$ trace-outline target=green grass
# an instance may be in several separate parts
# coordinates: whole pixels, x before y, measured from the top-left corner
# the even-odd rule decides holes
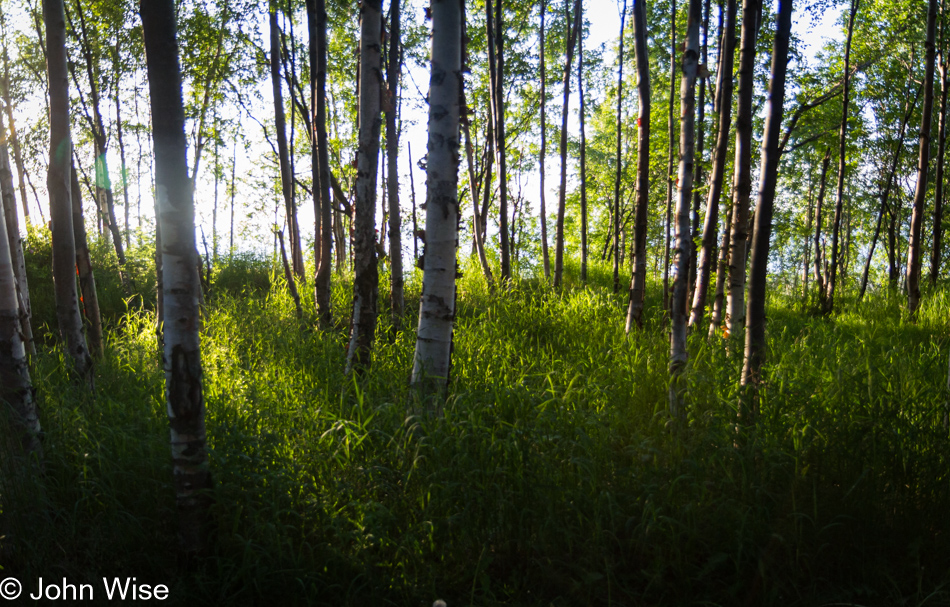
[[[385,285],[381,289],[381,316],[372,369],[357,382],[342,375],[350,286],[334,274],[337,329],[325,333],[297,320],[282,282],[261,260],[243,258],[219,268],[203,326],[202,343],[208,432],[215,485],[217,541],[214,553],[187,572],[177,565],[174,504],[161,372],[148,293],[141,308],[108,298],[106,354],[96,367],[97,393],[91,396],[68,380],[63,357],[48,338],[33,369],[45,435],[45,470],[39,488],[18,472],[24,463],[4,458],[1,523],[9,536],[0,555],[4,575],[99,583],[101,576],[135,576],[141,583],[169,584],[172,605],[426,605],[441,597],[451,605],[934,605],[950,603],[950,447],[942,425],[950,334],[950,291],[929,293],[916,325],[902,318],[900,296],[872,293],[860,305],[846,292],[833,319],[814,317],[793,297],[772,295],[768,309],[769,368],[757,427],[738,449],[734,428],[741,353],[736,344],[690,336],[687,427],[672,433],[666,417],[668,338],[660,320],[657,284],[651,284],[645,333],[623,337],[624,298],[611,293],[609,268],[592,267],[590,288],[577,284],[577,266],[568,264],[567,289],[558,295],[536,277],[519,281],[508,291],[490,295],[473,264],[461,279],[452,380],[442,419],[414,417],[407,407],[420,279],[409,280],[407,327],[391,332]],[[49,297],[42,279],[30,277],[34,298]],[[313,309],[310,285],[300,288],[306,310]],[[38,305],[38,325],[53,313]]]

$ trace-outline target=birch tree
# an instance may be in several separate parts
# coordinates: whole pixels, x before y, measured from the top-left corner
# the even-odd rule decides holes
[[[70,174],[72,147],[70,131],[68,75],[65,41],[66,33],[63,0],[43,0],[43,15],[46,28],[47,59],[50,105],[50,148],[47,187],[49,193],[53,248],[53,272],[57,318],[62,339],[76,374],[91,387],[93,386],[92,360],[83,333],[75,279],[75,241],[73,231]]]
[[[211,519],[210,509],[212,481],[207,458],[199,335],[198,294],[200,290],[195,242],[194,205],[193,190],[187,173],[184,116],[174,0],[141,0],[140,9],[143,27],[151,108],[155,163],[155,188],[161,239],[164,311],[164,349],[165,393],[171,433],[171,446],[181,548],[187,554],[207,551]]]
[[[412,374],[412,385],[426,394],[443,389],[449,379],[453,330],[456,308],[456,291],[458,219],[459,109],[461,78],[461,36],[464,0],[432,0],[432,35],[429,101],[425,264],[416,344]]]
[[[347,354],[346,373],[369,366],[377,319],[378,273],[375,241],[376,189],[379,145],[381,128],[380,101],[382,76],[381,69],[381,0],[364,0],[360,9],[361,24],[359,86],[359,126],[354,230],[355,234],[354,255],[354,290],[350,340]]]
[[[669,395],[670,412],[675,419],[685,414],[682,408],[682,387],[681,379],[687,360],[686,342],[687,326],[686,310],[688,291],[688,269],[691,249],[690,210],[695,154],[694,141],[696,110],[696,82],[699,65],[699,31],[702,18],[702,0],[690,0],[688,5],[687,28],[682,63],[681,92],[681,126],[675,232],[675,265],[670,312],[671,319],[670,372],[672,379]]]
[[[42,448],[39,440],[40,424],[27,362],[25,345],[21,337],[20,313],[13,259],[7,245],[8,235],[5,221],[0,220],[0,405],[7,403],[10,407],[3,407],[12,417],[12,426],[18,434],[17,438],[24,452],[41,456]],[[0,198],[0,212],[13,202],[12,197],[4,196]],[[4,189],[13,190],[12,175],[8,181],[4,175]]]

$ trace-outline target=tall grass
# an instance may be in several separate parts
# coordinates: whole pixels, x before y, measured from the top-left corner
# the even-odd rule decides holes
[[[256,259],[240,259],[219,269],[202,328],[205,399],[215,489],[216,549],[192,574],[177,566],[174,508],[161,371],[149,302],[111,316],[105,356],[97,365],[97,392],[92,396],[68,381],[63,356],[53,346],[42,347],[34,371],[44,428],[45,470],[37,487],[13,472],[23,466],[5,456],[0,524],[8,536],[0,556],[5,575],[96,583],[104,576],[135,576],[140,582],[169,584],[172,604],[423,605],[440,596],[451,605],[933,605],[950,603],[950,450],[941,423],[950,339],[950,297],[942,290],[928,296],[916,325],[903,318],[898,296],[872,293],[860,304],[844,295],[841,312],[832,318],[813,317],[796,299],[776,294],[769,299],[768,366],[758,425],[738,448],[734,428],[741,353],[738,343],[706,340],[704,330],[690,337],[688,426],[673,432],[666,422],[668,339],[653,284],[644,333],[623,336],[624,298],[610,291],[610,268],[591,267],[591,286],[582,286],[571,263],[564,291],[556,293],[539,278],[525,278],[491,295],[473,265],[461,280],[451,385],[442,418],[416,417],[406,405],[420,280],[410,279],[406,323],[393,331],[381,287],[381,319],[372,368],[358,380],[342,375],[350,286],[334,275],[336,329],[321,333],[311,320],[298,321],[281,281]],[[306,309],[314,308],[310,289],[301,289]]]

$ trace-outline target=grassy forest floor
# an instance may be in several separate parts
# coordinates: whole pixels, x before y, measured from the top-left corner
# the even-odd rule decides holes
[[[27,251],[39,353],[33,371],[45,434],[45,472],[38,482],[8,453],[3,459],[1,577],[95,583],[103,577],[134,576],[141,583],[169,585],[171,605],[430,605],[436,597],[461,605],[950,605],[950,444],[942,425],[950,348],[950,285],[927,295],[917,324],[903,320],[900,295],[873,292],[859,305],[846,293],[834,318],[815,317],[796,297],[772,294],[768,309],[768,368],[757,428],[739,449],[734,430],[741,345],[697,334],[690,336],[688,428],[670,433],[666,413],[668,338],[660,319],[657,284],[651,285],[645,332],[624,338],[625,296],[610,293],[607,269],[593,270],[589,288],[578,285],[574,266],[560,295],[537,280],[521,280],[509,291],[491,296],[474,267],[461,279],[451,387],[442,418],[426,419],[406,412],[420,278],[409,281],[406,328],[392,332],[383,284],[380,326],[371,371],[357,381],[342,375],[350,284],[335,275],[336,330],[321,332],[295,318],[291,301],[264,261],[247,255],[219,263],[207,303],[202,338],[207,425],[215,487],[216,548],[187,575],[177,563],[175,513],[161,368],[151,307],[154,273],[147,248],[132,250],[132,274],[141,295],[124,298],[105,242],[96,244],[97,273],[107,334],[105,357],[97,363],[94,395],[69,381],[62,351],[55,348],[48,240],[33,234]]]

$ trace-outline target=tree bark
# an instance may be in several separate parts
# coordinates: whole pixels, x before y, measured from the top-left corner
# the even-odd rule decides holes
[[[269,14],[270,60],[270,71],[275,114],[275,126],[282,196],[284,201],[287,225],[293,264],[293,274],[297,277],[303,277],[303,269],[298,261],[303,258],[300,253],[300,242],[295,202],[293,195],[293,175],[286,131],[286,122],[281,79],[281,57],[280,32],[278,23],[276,2],[271,0]]]
[[[508,209],[507,174],[504,95],[504,59],[503,0],[497,0],[493,10],[492,0],[485,0],[487,22],[489,55],[491,98],[493,114],[493,124],[494,144],[498,165],[499,201],[499,211],[500,215],[499,234],[501,261],[501,282],[510,281],[512,277],[510,255]]]
[[[2,113],[0,113],[0,196],[3,202],[2,220],[5,224],[9,251],[15,282],[19,313],[18,318],[24,347],[30,358],[35,357],[36,353],[31,320],[30,297],[24,257],[21,241],[17,214],[15,190],[7,142],[8,140]],[[4,240],[0,240],[1,247]]]
[[[539,160],[540,186],[539,194],[541,239],[543,266],[545,278],[550,279],[550,264],[547,231],[547,222],[545,198],[546,128],[546,71],[545,18],[547,10],[547,0],[541,0],[540,15],[540,90],[541,101],[540,118],[541,126]]]
[[[332,204],[326,111],[327,98],[326,91],[327,65],[327,19],[325,0],[307,0],[307,10],[309,41],[309,55],[311,79],[311,109],[313,113],[311,124],[314,131],[310,140],[315,143],[312,152],[312,172],[314,187],[315,224],[320,238],[315,238],[320,250],[314,252],[318,260],[314,283],[316,306],[322,328],[326,329],[330,327],[332,320],[331,299],[330,299],[333,233],[332,228]]]
[[[915,318],[919,306],[920,298],[921,248],[923,216],[925,212],[930,154],[930,134],[932,122],[933,92],[935,65],[935,38],[937,14],[937,0],[930,0],[928,6],[928,15],[924,71],[925,75],[919,147],[918,176],[913,205],[907,263],[908,310],[912,318]]]
[[[583,34],[583,3],[578,1],[578,18],[579,28],[577,36],[578,54],[578,70],[577,75],[578,83],[580,141],[580,188],[581,234],[581,279],[583,283],[587,284],[588,272],[588,225],[586,155],[586,135],[584,91]]]
[[[620,194],[622,179],[622,110],[623,88],[624,44],[624,33],[627,8],[626,0],[624,0],[621,16],[618,61],[617,109],[615,126],[616,130],[616,153],[613,210],[612,218],[613,236],[613,247],[612,251],[613,263],[613,291],[618,293],[620,284],[620,226]]]
[[[100,310],[95,279],[88,244],[82,208],[82,198],[74,155],[71,169],[71,198],[72,220],[76,254],[75,258],[76,272],[78,277],[81,307],[87,323],[87,337],[89,349],[92,355],[98,358],[103,355],[103,336]]]
[[[563,275],[564,235],[564,221],[566,205],[567,171],[567,142],[570,84],[572,73],[571,67],[579,28],[580,6],[580,0],[576,0],[574,4],[574,21],[572,25],[570,10],[570,0],[565,0],[565,15],[569,35],[566,41],[565,64],[564,68],[563,81],[562,121],[560,135],[560,181],[556,228],[554,288],[560,287]]]
[[[460,116],[461,129],[465,137],[466,156],[468,165],[470,189],[473,208],[473,228],[476,252],[483,274],[490,289],[494,289],[494,278],[485,251],[482,222],[484,218],[479,211],[479,206],[476,193],[478,189],[474,161],[474,156],[470,133],[470,124],[467,116]],[[461,93],[463,97],[463,107],[467,108],[464,89]],[[484,186],[486,190],[489,186],[487,180]]]
[[[66,33],[63,0],[43,0],[43,9],[47,46],[47,64],[50,99],[50,149],[47,188],[49,193],[53,246],[53,271],[57,317],[61,335],[76,374],[92,388],[93,384],[92,362],[83,333],[75,280],[75,241],[73,231],[71,206],[70,165],[72,146],[70,133],[68,76],[65,41]]]
[[[691,246],[690,213],[695,156],[696,81],[699,67],[699,32],[702,19],[702,0],[689,0],[686,36],[682,58],[680,140],[675,240],[676,244],[674,261],[675,265],[670,312],[671,322],[670,357],[669,368],[671,379],[669,394],[669,405],[672,418],[677,419],[685,416],[684,401],[685,387],[683,377],[688,356],[686,348],[687,323],[686,308],[688,285],[688,270]]]
[[[646,286],[646,250],[649,197],[651,94],[650,70],[648,52],[647,26],[645,2],[634,0],[633,13],[634,45],[638,79],[637,88],[639,105],[638,126],[638,147],[635,222],[634,227],[634,267],[631,282],[625,332],[629,333],[634,324],[638,329],[643,329],[643,311]],[[615,202],[615,214],[620,211]],[[626,14],[626,1],[623,8]]]
[[[17,297],[18,285],[14,271],[14,261],[9,247],[5,245],[10,239],[5,221],[0,220],[0,403],[6,403],[10,406],[2,408],[11,419],[13,429],[24,453],[42,457],[42,447],[38,437],[41,431],[35,397],[28,368],[25,345],[21,336],[21,307]],[[9,180],[3,175],[4,194],[0,199],[0,215],[5,215],[6,206],[16,201],[11,195],[12,191],[12,173]],[[2,158],[7,156],[5,144],[0,152]],[[9,174],[9,158],[4,161]]]
[[[381,70],[381,0],[364,0],[360,8],[361,17],[359,103],[359,129],[354,230],[355,234],[354,253],[354,289],[351,333],[346,364],[346,374],[364,369],[370,365],[377,318],[378,274],[375,241],[376,188],[381,120],[380,116]]]
[[[162,235],[162,270],[165,287],[163,294],[166,319],[164,326],[164,357],[167,409],[169,419],[181,548],[187,554],[206,553],[211,525],[212,481],[207,459],[199,333],[198,293],[200,289],[196,257],[193,190],[188,176],[181,79],[179,64],[174,0],[140,0],[140,12],[143,25],[154,143],[156,197],[159,210],[158,218]]]
[[[751,167],[752,147],[754,71],[758,25],[761,18],[762,0],[743,0],[743,7],[738,85],[739,98],[736,119],[736,138],[734,184],[734,192],[729,260],[729,287],[726,314],[728,335],[737,335],[745,321],[744,293],[746,278],[746,261],[750,198],[752,185]]]
[[[719,99],[719,108],[717,141],[710,176],[706,215],[703,228],[702,245],[696,265],[697,271],[691,314],[689,322],[690,327],[701,323],[704,315],[710,278],[710,266],[715,254],[719,219],[719,204],[722,194],[723,184],[728,152],[732,112],[734,52],[735,48],[735,27],[737,12],[737,0],[728,0],[722,41],[720,49],[719,84],[716,93]]]
[[[2,12],[0,12],[0,36],[2,36],[3,88],[2,92],[5,110],[9,125],[9,137],[12,144],[13,155],[18,177],[18,183],[25,223],[30,226],[30,217],[25,180],[26,171],[24,167],[19,138],[14,117],[14,106],[10,89],[10,70],[7,43],[7,34],[5,18]],[[27,351],[32,351],[33,346],[31,341]]]
[[[663,309],[669,312],[669,291],[671,218],[673,197],[674,136],[675,136],[674,121],[675,80],[676,62],[676,0],[671,0],[670,57],[670,79],[668,121],[668,141],[667,188],[665,220],[663,294]]]
[[[771,233],[774,201],[781,153],[779,147],[784,107],[785,87],[791,25],[792,0],[779,0],[772,58],[768,101],[766,107],[765,130],[761,159],[761,175],[755,215],[755,222],[750,269],[748,307],[746,315],[745,353],[740,385],[753,393],[745,391],[740,393],[739,414],[741,423],[751,426],[758,411],[758,397],[756,389],[761,381],[761,369],[766,354],[765,327],[766,320],[765,309],[769,248]]]
[[[831,155],[830,147],[826,149],[824,158],[822,162],[822,168],[819,183],[819,188],[816,205],[815,220],[815,234],[814,238],[815,256],[814,266],[815,272],[815,282],[818,288],[819,302],[820,309],[824,309],[826,293],[823,266],[823,258],[821,240],[822,218],[822,213],[827,181],[827,176],[830,164]]]
[[[729,253],[731,249],[731,229],[733,210],[733,205],[728,205],[723,227],[722,239],[720,244],[717,263],[716,282],[713,303],[710,316],[710,323],[708,336],[711,338],[716,335],[721,326],[725,295],[725,285]]]
[[[404,287],[401,232],[401,214],[399,201],[398,160],[399,136],[396,123],[397,101],[399,94],[399,81],[401,73],[400,47],[401,43],[400,22],[400,0],[391,0],[390,9],[391,25],[389,35],[390,41],[387,78],[389,93],[389,100],[387,111],[386,139],[388,168],[389,234],[390,238],[389,246],[391,284],[391,306],[393,327],[399,327],[404,313]]]
[[[412,375],[412,386],[424,395],[443,392],[449,378],[455,311],[457,263],[456,258],[459,212],[458,193],[459,125],[460,86],[463,80],[461,70],[461,38],[464,0],[433,0],[431,7],[432,17],[432,37],[429,100],[426,225],[426,251],[418,329]]]
[[[703,178],[703,160],[705,137],[706,76],[700,73],[699,78],[699,99],[697,107],[697,114],[696,155],[694,184],[702,184]],[[693,194],[693,201],[691,215],[691,253],[689,264],[688,298],[687,304],[691,303],[694,293],[697,274],[698,248],[696,240],[699,235],[699,213],[702,195],[698,187]],[[704,72],[708,69],[708,49],[710,0],[705,0],[703,11],[703,35],[701,67]]]
[[[933,216],[933,244],[931,254],[930,283],[935,286],[939,275],[942,251],[943,229],[942,217],[943,213],[944,189],[944,169],[947,133],[946,128],[948,93],[948,66],[944,31],[945,27],[944,10],[945,6],[941,2],[941,25],[940,46],[941,60],[939,66],[941,92],[938,125],[938,146],[935,175],[935,202]]]

